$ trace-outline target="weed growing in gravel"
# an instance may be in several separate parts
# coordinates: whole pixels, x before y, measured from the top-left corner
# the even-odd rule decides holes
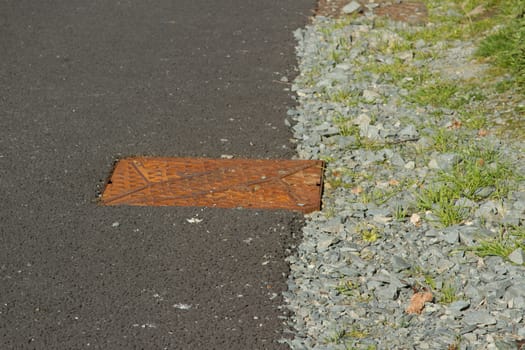
[[[422,285],[424,288],[429,289],[434,292],[438,295],[437,302],[444,304],[448,304],[455,301],[459,299],[457,292],[457,290],[451,282],[446,282],[438,289],[438,284],[433,274],[429,272],[424,270],[421,266],[416,266],[408,271],[409,276],[413,276],[418,278],[422,278],[424,282]]]
[[[379,230],[379,228],[374,225],[370,224],[361,224],[356,227],[356,233],[360,236],[363,241],[368,243],[372,243],[376,241],[380,238],[381,238]]]
[[[348,281],[342,281],[336,288],[339,294],[346,296],[353,296],[354,294],[355,289],[359,287],[356,284],[351,281],[347,280]]]
[[[449,81],[437,79],[416,89],[414,89],[412,93],[407,96],[408,101],[424,106],[430,105],[436,107],[458,110],[462,108],[467,104],[473,101],[478,101],[483,99],[483,96],[479,90],[479,88],[470,84],[462,83],[458,83],[458,81]]]
[[[459,111],[459,118],[462,123],[462,125],[469,129],[473,130],[477,130],[488,129],[490,125],[489,119],[485,116],[489,113],[483,108],[480,107],[472,109]]]
[[[442,153],[453,152],[457,150],[460,146],[461,141],[459,136],[457,132],[451,130],[439,128],[436,133],[431,136],[433,142],[432,149]]]
[[[495,16],[491,15],[496,12],[510,8],[517,5],[520,0],[467,0],[463,1],[447,0],[425,0],[429,13],[429,20],[432,25],[428,25],[411,35],[412,40],[422,39],[432,43],[455,40],[456,39],[468,39],[479,34],[487,31],[494,27],[498,20]]]
[[[334,331],[332,335],[329,336],[324,339],[325,343],[333,343],[338,344],[342,342],[346,336],[346,330],[342,329],[336,331]]]
[[[399,205],[397,206],[396,206],[394,214],[394,219],[398,221],[402,221],[406,219],[407,216],[408,218],[408,209],[400,205]]]
[[[513,226],[503,226],[501,229],[498,237],[490,240],[481,240],[475,247],[466,247],[465,250],[475,252],[479,257],[494,256],[499,256],[505,259],[516,249],[519,248],[525,249],[525,228]]]
[[[440,23],[439,25],[435,25],[422,27],[418,27],[410,28],[410,30],[400,31],[399,34],[406,40],[412,42],[416,42],[419,40],[423,40],[428,43],[435,43],[453,40],[456,40],[462,38],[464,34],[464,30],[455,23]]]
[[[477,255],[481,257],[490,256],[499,256],[505,259],[513,252],[516,247],[513,243],[503,238],[499,237],[494,239],[488,240],[481,240],[478,245],[465,249],[473,252]]]
[[[337,40],[337,48],[345,53],[348,53],[351,48],[352,44],[351,43],[351,39],[348,37],[342,37]]]
[[[435,213],[438,217],[443,226],[447,227],[453,225],[462,223],[468,216],[468,212],[466,208],[461,207],[454,205],[444,205],[439,207]]]
[[[498,160],[497,152],[491,149],[486,150],[474,147],[463,150],[463,160],[455,165],[450,172],[440,172],[438,176],[438,180],[446,184],[454,193],[454,197],[463,196],[472,200],[480,200],[486,198],[501,198],[507,195],[509,190],[509,180],[513,175],[511,168]]]
[[[501,238],[490,240],[484,240],[480,241],[478,245],[472,248],[468,249],[474,252],[481,257],[492,256],[499,256],[505,258],[509,257],[508,256],[515,248],[514,244],[505,239]]]
[[[358,340],[366,338],[370,334],[367,330],[357,325],[353,325],[350,329],[341,329],[336,331],[330,336],[324,339],[325,343],[344,344],[346,349],[355,349],[355,347],[350,347],[350,345],[345,343],[352,341]],[[374,347],[367,346],[365,349],[373,350],[376,347],[372,345]]]
[[[415,278],[420,279],[422,278],[424,282],[423,287],[428,288],[432,290],[436,290],[436,282],[434,277],[433,274],[427,271],[422,267],[418,265],[416,265],[411,268],[405,272],[408,276],[413,277],[417,277]]]
[[[453,284],[449,282],[445,282],[443,286],[439,292],[439,295],[438,302],[442,304],[449,304],[455,301],[459,300],[459,298],[457,294],[457,291]]]
[[[359,15],[356,13],[348,15],[347,15],[337,19],[334,21],[333,26],[334,30],[343,29],[352,24]]]
[[[430,78],[431,75],[426,68],[418,68],[399,59],[394,59],[393,63],[379,62],[370,62],[365,64],[362,69],[379,75],[384,80],[405,88],[410,88],[420,84]]]
[[[326,94],[326,100],[331,102],[340,103],[346,106],[357,106],[359,101],[359,93],[355,91],[343,90],[336,90],[336,91]]]
[[[329,58],[330,56],[331,62],[332,60],[335,66],[343,61],[343,56],[340,50],[332,50],[330,53]]]
[[[329,208],[324,211],[325,213],[325,217],[328,219],[334,218],[336,214],[336,212],[335,208]]]
[[[459,87],[455,84],[442,82],[434,82],[434,83],[424,86],[414,91],[409,97],[410,101],[421,105],[425,105],[442,106],[449,107],[450,100],[452,102],[452,98],[456,93]]]
[[[360,143],[360,135],[359,126],[348,123],[343,123],[339,125],[340,133],[343,136],[355,136],[356,138],[356,143]]]
[[[456,338],[454,342],[448,346],[447,350],[457,350],[461,349],[461,335],[456,335]]]
[[[436,284],[435,280],[431,274],[427,273],[425,275],[424,273],[424,278],[425,282],[432,290],[436,289]]]
[[[349,332],[348,333],[349,337],[356,339],[361,339],[367,337],[369,334],[370,333],[366,330],[358,326],[353,326]]]
[[[320,66],[311,66],[313,67],[308,67],[303,73],[302,71],[300,76],[302,81],[301,83],[308,87],[311,87],[315,85],[321,75],[322,71]]]
[[[438,217],[441,224],[445,227],[460,223],[466,219],[467,213],[464,208],[456,205],[456,201],[460,198],[459,193],[446,186],[434,185],[428,188],[423,188],[420,192],[415,194],[417,201],[417,207],[421,210],[428,210],[433,212]]]
[[[349,118],[339,117],[335,117],[334,120],[334,124],[339,128],[339,132],[341,136],[353,136],[355,139],[354,144],[348,145],[348,149],[359,149],[361,148],[369,150],[379,150],[387,147],[388,145],[375,140],[371,140],[361,135],[361,131],[358,125],[353,124],[353,120]],[[375,120],[371,119],[371,124],[373,124]]]
[[[498,152],[489,146],[479,145],[461,145],[459,139],[455,140],[459,143],[451,142],[458,135],[446,130],[442,130],[435,134],[433,148],[442,152],[452,149],[458,157],[458,161],[451,165],[451,169],[438,171],[437,175],[434,179],[433,184],[421,188],[415,195],[418,209],[432,211],[439,219],[442,225],[447,226],[462,223],[470,214],[470,210],[457,204],[459,199],[466,198],[475,201],[487,199],[502,199],[508,194],[512,181],[516,181],[516,177],[511,167],[507,164],[501,161]]]
[[[327,163],[331,163],[335,161],[336,160],[333,156],[325,155],[321,155],[320,158],[320,160],[322,160],[326,162]]]
[[[387,202],[398,194],[402,191],[402,187],[400,186],[396,188],[384,189],[377,189],[379,188],[374,189],[371,193],[371,201],[372,201],[376,204],[381,205]]]
[[[343,185],[345,185],[340,177],[336,177],[330,176],[332,177],[327,177],[326,182],[328,185],[327,187],[330,189],[336,189],[342,187],[346,187]]]
[[[503,68],[512,73],[517,87],[525,92],[525,3],[516,1],[507,1],[507,4],[511,2],[515,3],[510,15],[508,14],[506,24],[503,28],[487,37],[481,42],[477,52],[477,56],[489,58],[498,66]]]
[[[352,118],[350,118],[346,117],[339,113],[336,113],[333,119],[333,122],[339,129],[341,136],[354,136],[359,135],[359,127],[352,122]]]

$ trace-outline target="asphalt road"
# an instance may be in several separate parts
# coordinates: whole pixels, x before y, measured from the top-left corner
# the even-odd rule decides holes
[[[294,77],[293,29],[304,25],[314,5],[314,0],[171,0],[101,1],[59,0],[54,1],[0,0],[0,349],[284,349],[274,341],[281,336],[280,292],[285,288],[287,267],[283,259],[301,224],[301,215],[280,211],[232,210],[190,208],[100,207],[95,200],[117,157],[136,155],[218,157],[223,154],[254,158],[289,158],[294,154],[289,131],[283,122],[287,109],[292,103],[285,84],[275,82],[283,76]],[[204,221],[192,224],[186,220],[195,216]]]

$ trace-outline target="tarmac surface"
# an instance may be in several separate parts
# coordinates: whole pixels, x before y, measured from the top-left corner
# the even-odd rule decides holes
[[[274,341],[282,336],[281,292],[286,286],[286,250],[300,231],[301,215],[283,211],[231,210],[203,208],[103,207],[96,202],[116,158],[135,155],[217,157],[226,154],[244,158],[289,158],[294,154],[291,135],[283,121],[292,102],[280,77],[293,78],[295,65],[293,30],[305,24],[315,4],[313,0],[266,1],[240,0],[218,1],[191,0],[91,1],[69,0],[46,1],[2,0],[0,8],[0,349],[285,349]]]

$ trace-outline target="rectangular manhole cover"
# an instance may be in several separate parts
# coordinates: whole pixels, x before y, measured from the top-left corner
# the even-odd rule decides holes
[[[123,159],[118,162],[101,198],[102,205],[170,206],[197,206],[231,208],[287,209],[308,213],[320,209],[324,162],[316,160],[262,160],[187,158],[159,158],[137,157]]]

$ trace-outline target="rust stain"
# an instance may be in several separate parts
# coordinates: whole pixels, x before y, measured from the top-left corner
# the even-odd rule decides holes
[[[286,209],[308,213],[320,209],[324,162],[316,160],[258,160],[236,159],[180,158],[161,158],[137,157],[123,159],[118,162],[101,198],[101,204],[106,205],[166,206],[197,206],[231,208]]]

